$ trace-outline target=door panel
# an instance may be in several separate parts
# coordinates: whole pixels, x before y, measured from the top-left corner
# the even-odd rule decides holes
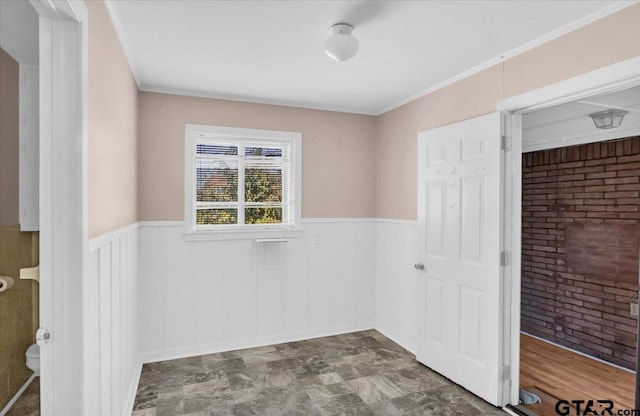
[[[484,197],[484,177],[473,177],[471,178],[463,178],[461,188],[461,207],[460,212],[461,234],[460,238],[461,244],[461,260],[478,263],[483,263],[482,241],[483,243],[484,209],[485,204]]]
[[[438,343],[442,345],[444,341],[443,332],[443,320],[438,318],[444,315],[443,305],[444,295],[444,286],[443,281],[429,277],[427,278],[426,305],[427,309],[426,320],[426,335],[430,341]]]
[[[460,305],[461,309],[460,316],[460,337],[461,353],[467,357],[478,362],[482,362],[481,327],[483,316],[483,311],[481,305],[483,296],[482,292],[473,288],[461,286],[460,291]]]
[[[496,113],[418,134],[418,219],[421,256],[425,267],[418,314],[421,318],[418,330],[418,360],[495,405],[499,404],[500,303],[500,159],[500,116]]]
[[[431,232],[425,235],[427,251],[429,255],[433,256],[444,257],[444,236],[446,233],[445,213],[445,183],[442,181],[434,181],[427,184],[427,204],[429,204],[427,211],[427,226]]]

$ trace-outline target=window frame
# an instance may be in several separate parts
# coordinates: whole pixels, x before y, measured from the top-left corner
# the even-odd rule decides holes
[[[192,124],[185,124],[185,211],[184,215],[185,223],[185,229],[184,236],[186,240],[193,241],[248,239],[280,239],[301,236],[301,175],[302,156],[301,147],[302,133],[296,132],[266,130]],[[197,155],[196,146],[203,139],[209,139],[225,142],[241,143],[245,146],[258,145],[262,142],[283,144],[289,146],[290,161],[289,196],[288,200],[283,200],[283,204],[292,203],[293,224],[246,224],[212,225],[205,227],[198,227],[196,223],[196,175],[195,164]],[[239,184],[239,192],[244,187]]]

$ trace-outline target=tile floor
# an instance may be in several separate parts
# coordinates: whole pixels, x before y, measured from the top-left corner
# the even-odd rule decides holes
[[[417,362],[414,356],[375,330],[366,331],[275,345],[147,364],[143,368],[134,408],[133,416],[189,415],[194,416],[237,415],[387,415],[479,416],[506,415],[501,411]]]
[[[36,377],[29,385],[13,406],[9,410],[6,416],[40,416],[40,378]]]

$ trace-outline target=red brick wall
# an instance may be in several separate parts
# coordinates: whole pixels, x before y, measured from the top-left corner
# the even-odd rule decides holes
[[[522,331],[628,368],[635,368],[636,317],[629,315],[630,303],[637,303],[638,277],[638,253],[640,249],[640,136],[621,140],[527,153],[523,155],[522,291]]]

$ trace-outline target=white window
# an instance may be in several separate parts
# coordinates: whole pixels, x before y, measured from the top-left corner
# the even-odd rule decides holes
[[[301,157],[301,133],[197,125],[187,124],[185,131],[185,179],[185,217],[187,230],[186,239],[280,238],[300,235]]]

